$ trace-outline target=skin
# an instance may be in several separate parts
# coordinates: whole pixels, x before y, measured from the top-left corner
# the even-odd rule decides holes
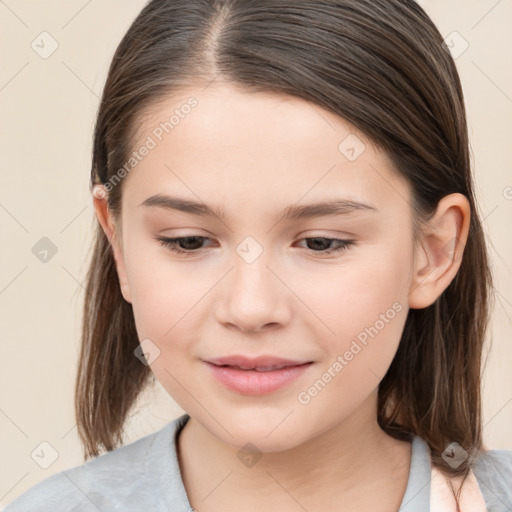
[[[392,439],[377,424],[377,389],[397,350],[409,308],[425,308],[434,302],[456,275],[469,230],[470,206],[462,194],[444,196],[419,245],[413,245],[411,199],[408,183],[395,172],[389,159],[369,139],[340,117],[304,100],[270,93],[246,93],[220,83],[205,90],[196,87],[169,98],[144,117],[137,146],[192,95],[199,103],[130,173],[124,182],[121,219],[113,217],[100,193],[93,200],[97,217],[113,246],[122,294],[132,306],[140,340],[148,338],[161,351],[150,367],[170,396],[192,417],[177,440],[180,468],[191,505],[198,511],[290,511],[331,509],[398,511],[407,483],[412,445]],[[268,354],[314,362],[307,372],[284,388],[264,396],[246,396],[225,388],[212,377],[202,359],[231,354]],[[307,404],[298,402],[298,393],[311,387],[367,326],[372,326],[396,302],[402,307],[350,362]],[[377,212],[359,210],[347,215],[285,221],[276,220],[277,213],[286,206],[341,198],[361,199],[377,208]],[[223,206],[228,217],[224,221],[138,204],[157,192]],[[161,245],[154,236],[178,237],[188,235],[211,237],[188,247],[202,247],[202,255],[180,255]],[[307,238],[322,237],[356,240],[357,244],[339,253],[321,255],[333,245],[314,246]],[[350,134],[355,134],[367,147],[355,161],[348,160],[337,147]],[[264,252],[249,265],[235,250],[247,236],[252,236]],[[261,459],[249,467],[237,457],[238,450],[249,442],[256,446]],[[446,249],[454,238],[459,240],[453,254]]]

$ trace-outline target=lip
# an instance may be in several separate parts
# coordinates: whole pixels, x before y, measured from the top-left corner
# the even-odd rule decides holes
[[[314,364],[313,362],[295,364],[291,364],[281,369],[265,371],[249,370],[244,370],[227,366],[220,366],[208,361],[203,361],[212,373],[215,378],[223,385],[229,389],[244,395],[251,395],[256,396],[268,394],[278,390],[289,384],[296,379],[305,373],[310,366]]]
[[[230,356],[221,357],[205,360],[208,362],[220,366],[224,365],[235,366],[239,366],[249,368],[265,368],[273,366],[298,366],[312,361],[300,360],[291,360],[275,356],[267,355],[263,355],[253,358],[242,355],[232,355]]]

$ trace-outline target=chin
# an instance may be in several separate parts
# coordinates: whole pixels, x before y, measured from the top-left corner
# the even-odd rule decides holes
[[[283,408],[275,413],[267,414],[265,418],[257,413],[244,415],[243,414],[230,416],[229,421],[219,421],[224,428],[217,425],[214,426],[215,432],[211,432],[224,443],[237,448],[241,448],[248,443],[253,443],[261,453],[276,452],[291,449],[305,441],[300,438],[300,434],[304,434],[304,430],[298,431],[298,422],[296,417],[294,422],[288,420],[294,415],[290,414],[288,419],[285,419],[288,414],[283,414]]]

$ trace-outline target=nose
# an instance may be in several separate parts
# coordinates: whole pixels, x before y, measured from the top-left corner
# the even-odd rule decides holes
[[[278,274],[271,263],[264,253],[250,263],[242,258],[233,259],[234,266],[226,277],[223,284],[219,289],[219,296],[218,307],[216,311],[217,321],[231,328],[237,328],[245,333],[254,332],[281,327],[288,323],[291,315],[289,299],[290,292],[283,282],[287,280]]]

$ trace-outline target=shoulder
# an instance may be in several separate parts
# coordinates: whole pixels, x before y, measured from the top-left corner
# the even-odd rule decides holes
[[[158,454],[151,450],[156,440],[172,433],[176,426],[176,419],[161,429],[136,441],[101,455],[83,464],[60,472],[45,479],[29,489],[6,507],[4,512],[72,512],[76,511],[84,512],[142,510],[143,503],[152,503],[145,485],[148,460]]]
[[[503,510],[503,506],[507,510],[512,510],[512,450],[497,449],[483,451],[474,461],[473,470],[481,491],[485,499],[488,510],[492,511],[497,510]]]
[[[90,504],[86,494],[81,493],[71,480],[66,477],[66,470],[49,477],[30,488],[6,507],[3,512],[33,512],[37,511],[46,512],[64,510],[68,510],[71,512],[82,510],[86,512],[93,510],[97,512],[98,508]]]

